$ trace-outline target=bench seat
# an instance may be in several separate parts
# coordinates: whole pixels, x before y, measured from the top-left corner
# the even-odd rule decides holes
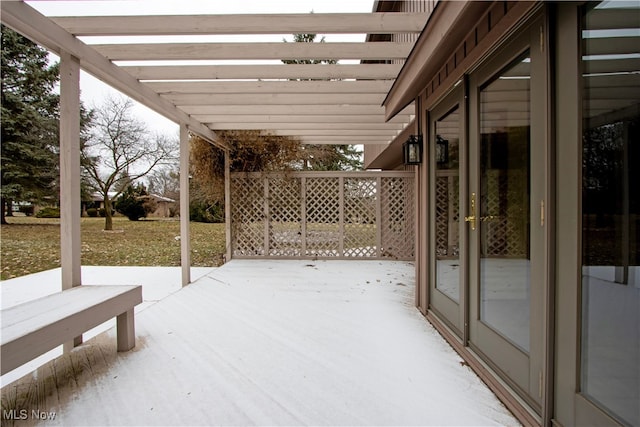
[[[0,339],[1,343],[0,364],[2,375],[55,348],[80,336],[85,332],[115,317],[117,318],[117,341],[118,351],[126,351],[135,347],[134,306],[142,302],[142,286],[129,286],[92,285],[76,287],[1,310],[1,330]]]

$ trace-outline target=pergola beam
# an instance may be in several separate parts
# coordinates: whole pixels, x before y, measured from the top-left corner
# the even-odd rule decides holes
[[[257,122],[251,121],[243,122],[239,121],[225,122],[218,121],[206,124],[213,130],[261,130],[314,131],[330,130],[335,131],[349,131],[374,132],[372,133],[380,132],[401,130],[404,126],[400,123],[391,124],[381,123],[356,123],[352,122],[320,123],[294,122]]]
[[[302,144],[323,145],[384,145],[388,145],[390,142],[390,140],[382,140],[376,141],[372,140],[362,141],[355,141],[348,138],[344,138],[340,140],[317,140],[309,141],[301,138]]]
[[[400,129],[377,130],[351,130],[329,129],[324,130],[308,129],[303,130],[299,129],[295,129],[291,130],[287,129],[275,129],[271,130],[267,130],[267,132],[279,135],[307,137],[325,137],[330,136],[351,138],[352,137],[380,138],[384,139],[386,137],[391,138],[398,133],[399,133]]]
[[[187,67],[180,65],[152,66],[121,66],[121,68],[139,80],[194,80],[227,79],[232,80],[255,79],[364,79],[393,80],[401,70],[401,64],[264,64],[260,65],[191,65]]]
[[[391,81],[250,81],[209,81],[203,82],[149,82],[145,84],[156,92],[162,94],[172,93],[191,94],[205,93],[210,94],[282,94],[286,93],[293,94],[377,94],[386,95],[391,86]]]
[[[196,119],[209,126],[213,125],[217,126],[221,123],[229,124],[230,126],[240,124],[253,124],[260,126],[269,124],[275,126],[306,126],[329,125],[338,128],[342,128],[347,125],[358,126],[367,126],[371,128],[381,127],[386,128],[391,124],[402,125],[410,120],[410,115],[397,117],[387,123],[382,120],[382,116],[378,115],[362,115],[356,116],[344,115],[293,115],[289,116],[285,115],[195,115]]]
[[[224,105],[220,104],[196,105],[186,105],[180,108],[189,115],[303,115],[311,115],[309,116],[324,115],[361,116],[380,115],[382,124],[385,111],[384,107],[378,105],[349,105],[345,104],[327,105],[305,105],[304,109],[296,105],[269,105],[255,102],[249,105]],[[400,112],[400,115],[408,116],[414,114],[413,103]]]
[[[428,17],[425,13],[312,13],[307,14],[254,14],[202,15],[177,15],[66,17],[52,18],[56,23],[76,36],[112,36],[189,35],[270,34],[320,33],[325,34],[361,34],[417,33],[422,30]]]
[[[299,60],[303,59],[332,60],[346,59],[361,60],[389,60],[406,58],[412,47],[411,43],[378,42],[374,43],[352,43],[348,42],[326,43],[308,43],[255,42],[251,43],[149,43],[127,44],[99,44],[91,45],[96,51],[111,61],[147,61],[154,60],[167,61],[190,60]]]
[[[304,136],[300,137],[303,143],[314,144],[341,144],[339,145],[348,144],[385,144],[389,142],[393,139],[392,137],[378,136]],[[277,133],[269,132],[275,135]]]
[[[379,106],[384,98],[384,94],[364,94],[360,95],[348,94],[319,94],[311,96],[307,94],[210,94],[203,93],[195,94],[188,94],[178,93],[176,94],[162,94],[164,98],[181,107],[198,105],[202,106],[214,104],[225,106],[226,105],[245,105],[247,106],[255,104],[270,105],[283,105],[298,106],[297,109],[303,109],[308,105],[331,105],[338,104]]]

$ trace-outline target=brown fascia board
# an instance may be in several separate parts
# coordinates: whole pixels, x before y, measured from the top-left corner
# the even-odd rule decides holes
[[[394,170],[403,164],[403,145],[410,135],[415,133],[415,119],[410,122],[392,142],[367,166],[367,169],[371,169]]]
[[[413,101],[426,86],[435,73],[439,71],[442,65],[464,40],[470,29],[474,27],[478,18],[484,15],[494,2],[466,0],[468,1],[439,1],[436,5],[425,26],[382,104],[385,108],[385,120],[389,120]]]

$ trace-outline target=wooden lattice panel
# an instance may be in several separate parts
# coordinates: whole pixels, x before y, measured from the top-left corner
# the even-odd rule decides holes
[[[449,182],[448,177],[444,176],[445,177],[436,177],[435,186],[435,197],[436,201],[435,206],[435,229],[436,256],[440,259],[448,256],[448,244],[449,238],[448,234],[449,212]]]
[[[375,178],[346,178],[344,181],[344,256],[351,257],[373,257],[377,254],[376,239],[376,215],[377,191]]]
[[[265,257],[278,258],[389,258],[411,260],[414,256],[414,186],[412,174],[404,172],[359,173],[323,173],[306,172],[286,174],[231,174],[231,220],[232,256],[239,258]]]
[[[232,252],[233,256],[260,256],[265,254],[264,231],[265,220],[264,205],[264,193],[262,182],[253,178],[243,177],[238,177],[231,181],[231,216],[233,220],[231,224],[232,240]]]
[[[276,257],[280,256],[287,257],[297,257],[301,255],[302,248],[301,211],[301,190],[300,179],[295,178],[279,177],[267,179],[268,185],[268,196],[267,200],[269,232],[269,255]]]
[[[381,179],[381,207],[385,207],[381,211],[381,256],[394,259],[410,258],[414,256],[414,244],[415,240],[414,229],[414,183],[413,178],[395,177],[386,177]]]
[[[510,171],[494,170],[486,172],[486,190],[481,200],[483,216],[487,218],[480,223],[483,228],[484,240],[482,244],[483,255],[487,256],[514,257],[525,257],[528,244],[527,238],[528,216],[528,196],[526,178],[525,173],[518,171]]]
[[[436,178],[435,189],[436,233],[436,254],[439,259],[453,258],[457,258],[459,253],[459,175],[450,171],[440,172]]]
[[[309,178],[305,179],[306,211],[306,255],[316,257],[335,257],[340,256],[340,244],[341,240],[340,223],[340,178],[326,177],[324,178]]]

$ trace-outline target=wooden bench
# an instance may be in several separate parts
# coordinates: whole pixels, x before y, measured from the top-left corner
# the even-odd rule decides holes
[[[11,307],[1,311],[1,329],[0,370],[2,375],[55,348],[80,336],[85,332],[115,317],[117,318],[117,351],[127,351],[135,347],[134,306],[142,302],[142,286],[100,286],[80,286]]]

